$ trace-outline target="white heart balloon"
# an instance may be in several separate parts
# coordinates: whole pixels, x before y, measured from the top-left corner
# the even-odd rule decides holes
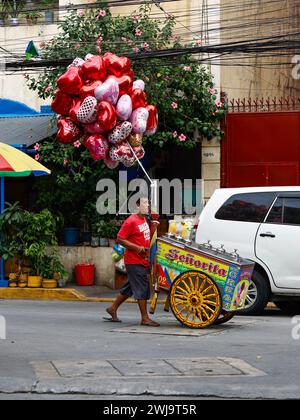
[[[133,90],[138,89],[140,89],[144,91],[145,89],[145,82],[142,80],[140,79],[133,82]]]
[[[119,85],[116,79],[114,78],[110,78],[105,81],[101,86],[96,87],[94,92],[95,98],[99,101],[105,101],[109,102],[114,105],[116,104],[119,96]]]
[[[134,110],[131,116],[130,121],[132,124],[132,133],[137,134],[142,134],[146,131],[147,127],[147,122],[149,115],[149,111],[145,108],[141,107]]]
[[[125,121],[129,119],[132,113],[132,101],[130,96],[126,94],[124,95],[122,95],[118,101],[116,108],[116,111],[118,119],[122,121]]]

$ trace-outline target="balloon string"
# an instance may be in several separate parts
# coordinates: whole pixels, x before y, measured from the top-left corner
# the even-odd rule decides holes
[[[126,141],[132,152],[135,158],[139,164],[149,181],[150,181],[151,185],[155,184],[154,183],[153,181],[149,176],[147,172],[143,166],[141,162],[134,151],[132,147],[128,142],[129,141]]]

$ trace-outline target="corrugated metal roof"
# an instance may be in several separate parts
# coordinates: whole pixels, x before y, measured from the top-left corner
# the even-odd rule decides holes
[[[36,114],[38,115],[22,116],[16,116],[0,115],[0,135],[1,141],[7,144],[25,144],[29,146],[56,133],[57,129],[56,120],[53,114]]]

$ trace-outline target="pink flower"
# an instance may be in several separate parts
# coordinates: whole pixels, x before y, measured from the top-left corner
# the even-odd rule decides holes
[[[136,15],[132,15],[131,18],[132,20],[137,21],[138,19]]]
[[[79,49],[81,47],[80,43],[76,43],[74,46],[75,49]]]
[[[51,91],[51,87],[47,87],[45,90],[45,93],[49,93]]]
[[[85,10],[81,9],[80,8],[77,12],[77,14],[79,17],[83,17],[85,14]]]
[[[39,46],[42,50],[45,46],[46,45],[45,42],[41,42],[39,45]]]
[[[203,46],[203,41],[199,40],[196,42],[197,46]]]
[[[173,133],[173,137],[176,138],[178,137],[178,135],[177,131],[174,131]]]
[[[178,35],[174,35],[173,37],[173,41],[176,42],[179,40],[179,36]]]
[[[142,44],[142,47],[146,49],[150,49],[148,48],[150,47],[148,43],[144,42],[146,43]]]
[[[105,17],[106,15],[106,11],[104,10],[100,10],[98,16],[101,17]]]
[[[218,108],[222,107],[222,102],[218,100],[215,102],[215,104]]]
[[[177,109],[178,108],[178,104],[176,102],[172,102],[171,106],[173,109]]]
[[[209,91],[210,94],[213,95],[217,93],[217,90],[213,88],[210,88]]]
[[[179,139],[182,143],[183,142],[185,141],[187,137],[183,134],[182,133],[179,137]]]
[[[79,141],[77,141],[73,143],[73,146],[77,148],[79,148],[81,146],[81,142]]]
[[[96,41],[96,44],[99,45],[101,45],[103,41],[103,37],[101,36],[100,35]]]
[[[68,160],[64,159],[64,163],[62,163],[66,166],[68,164]]]
[[[189,66],[184,66],[184,71],[190,71],[191,69],[191,67]]]
[[[40,155],[38,154],[35,155],[35,160],[38,161],[40,157]]]
[[[135,53],[139,52],[139,48],[133,48],[133,50]]]
[[[40,148],[39,144],[37,142],[34,146],[34,149],[38,151]]]
[[[138,27],[135,32],[136,37],[137,36],[141,36],[142,34],[142,32]]]

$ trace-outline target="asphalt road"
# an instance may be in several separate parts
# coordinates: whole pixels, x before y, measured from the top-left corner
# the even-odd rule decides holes
[[[287,399],[300,397],[300,327],[300,320],[282,315],[280,311],[269,311],[259,317],[236,317],[228,323],[203,330],[192,330],[182,327],[171,314],[163,312],[163,307],[158,305],[156,313],[153,317],[161,323],[160,329],[139,326],[139,312],[136,304],[124,304],[118,315],[123,320],[121,324],[106,322],[101,318],[105,315],[106,303],[23,301],[0,301],[0,320],[6,320],[6,339],[0,339],[0,399],[57,399],[61,398],[82,399],[118,399],[122,398],[149,399],[153,398],[170,399],[232,398],[253,399]]]

